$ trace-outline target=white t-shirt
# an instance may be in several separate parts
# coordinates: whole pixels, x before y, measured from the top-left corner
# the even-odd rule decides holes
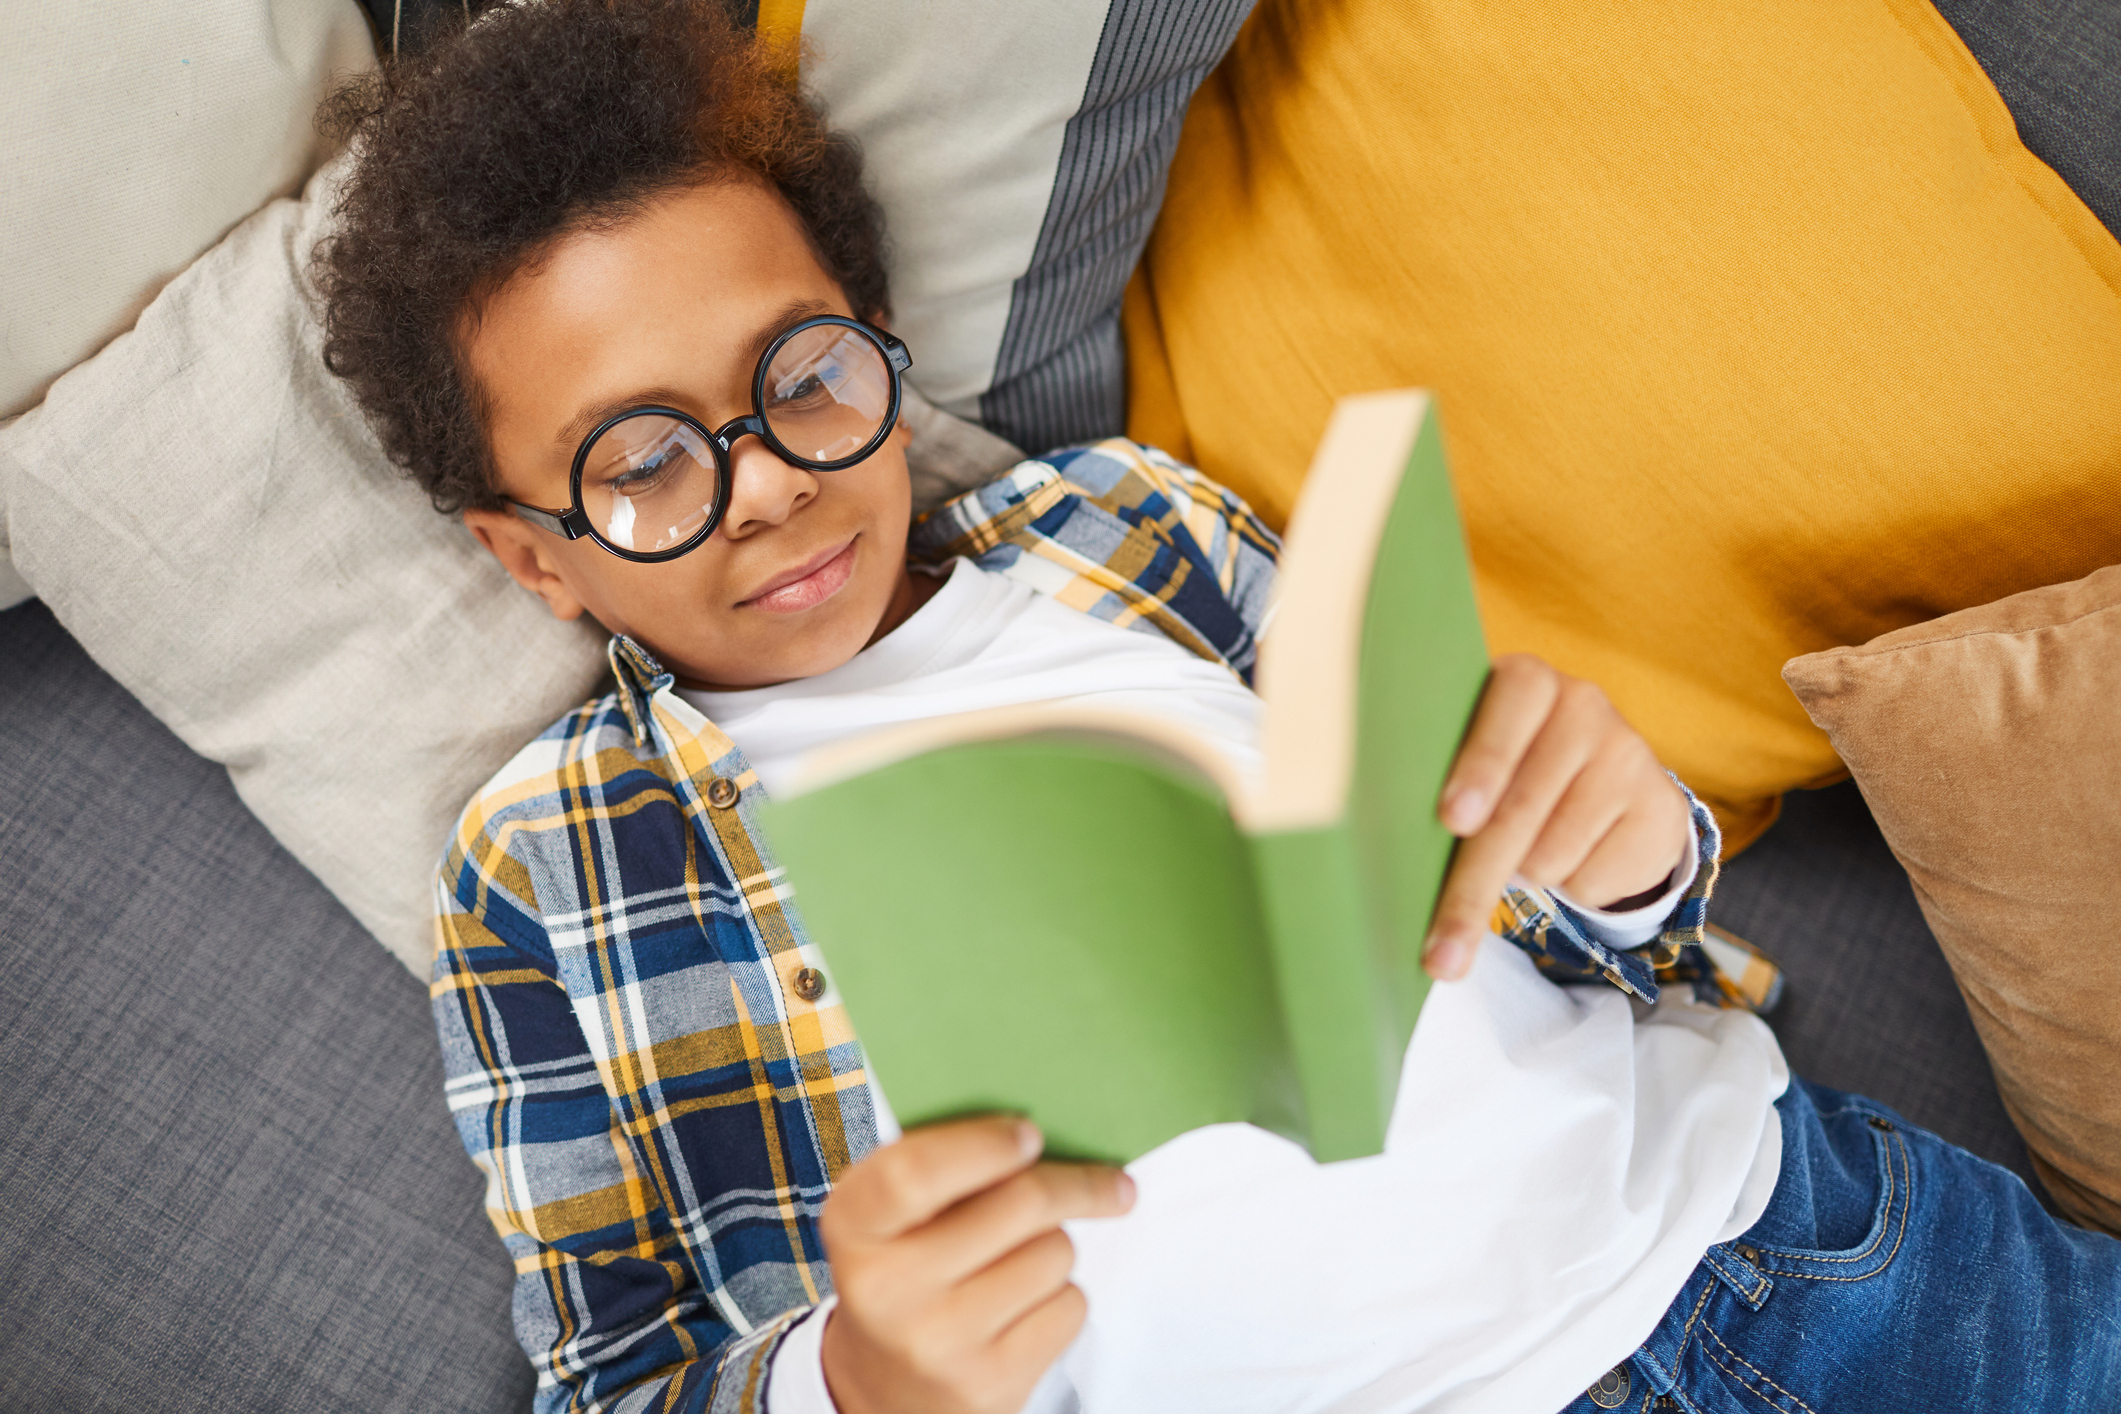
[[[1614,989],[1554,987],[1509,943],[1490,936],[1467,979],[1433,989],[1412,1039],[1384,1155],[1320,1166],[1293,1143],[1242,1124],[1184,1134],[1131,1165],[1139,1200],[1126,1218],[1069,1225],[1091,1314],[1083,1334],[1031,1399],[1033,1411],[1459,1411],[1552,1414],[1647,1337],[1707,1247],[1746,1230],[1764,1209],[1779,1169],[1780,1129],[1772,1104],[1788,1081],[1778,1047],[1758,1018],[1670,999],[1648,1009]],[[1098,622],[1014,581],[959,560],[936,595],[894,632],[831,673],[767,689],[683,693],[734,740],[771,794],[805,751],[868,729],[950,713],[1052,699],[1088,699],[1176,718],[1214,740],[1242,767],[1256,762],[1257,698],[1226,671],[1159,637]],[[777,1352],[769,1395],[771,1414],[825,1414],[833,1408],[818,1365],[823,1313],[805,1319]],[[1628,915],[1590,915],[1602,936],[1622,946],[1645,941],[1692,877],[1684,868],[1665,899]]]

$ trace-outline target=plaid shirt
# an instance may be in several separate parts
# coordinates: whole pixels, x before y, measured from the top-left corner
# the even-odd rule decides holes
[[[438,947],[431,993],[448,1076],[448,1098],[463,1142],[488,1179],[487,1208],[516,1265],[516,1332],[538,1371],[538,1409],[762,1410],[772,1354],[789,1328],[832,1290],[816,1220],[835,1176],[877,1143],[861,1050],[837,1002],[805,1000],[793,978],[818,960],[753,814],[764,792],[732,742],[671,690],[673,679],[637,644],[621,636],[609,648],[617,689],[558,721],[503,769],[468,806],[438,875]],[[1118,626],[1163,635],[1249,680],[1279,543],[1235,495],[1157,452],[1116,439],[1032,461],[921,519],[908,552],[924,564],[965,556]],[[1714,874],[1715,826],[1698,806],[1704,867],[1651,957],[1607,951],[1545,896],[1512,890],[1496,923],[1556,977],[1611,983],[1653,999],[1659,962],[1674,976],[1697,958],[1704,901]]]

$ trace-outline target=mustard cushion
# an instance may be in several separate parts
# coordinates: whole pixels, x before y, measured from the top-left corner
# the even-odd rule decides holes
[[[2121,248],[2059,178],[2023,148],[2000,98],[1948,24],[1918,0],[1704,6],[1677,0],[1602,7],[1533,2],[1501,10],[1469,0],[1265,0],[1190,108],[1161,218],[1127,301],[1131,433],[1191,458],[1279,522],[1337,395],[1405,384],[1438,389],[1492,648],[1529,649],[1602,684],[1675,769],[1718,807],[1735,847],[1766,827],[1780,791],[1837,777],[1841,763],[1778,676],[1783,661],[2121,561]]]

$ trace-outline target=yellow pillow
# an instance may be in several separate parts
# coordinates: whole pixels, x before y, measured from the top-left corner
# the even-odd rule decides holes
[[[1735,848],[1767,825],[1780,792],[1840,775],[1835,752],[1779,678],[1783,661],[2121,561],[2121,248],[2061,180],[2023,148],[2000,98],[1949,26],[1920,0],[1491,6],[1472,0],[1265,0],[1190,108],[1166,203],[1127,304],[1132,435],[1172,448],[1249,497],[1271,521],[1285,515],[1336,396],[1407,384],[1438,388],[1492,648],[1533,650],[1603,685],[1676,770],[1718,807]]]

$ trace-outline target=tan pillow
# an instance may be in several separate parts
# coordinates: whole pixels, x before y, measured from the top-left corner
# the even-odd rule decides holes
[[[1835,649],[1792,659],[1782,675],[1850,768],[1903,866],[1971,1008],[2006,1104],[2028,1143],[2035,1167],[2062,1208],[2080,1222],[2121,1234],[2121,922],[2111,900],[2121,853],[2121,565],[2068,584],[2037,589],[1883,635],[1860,647]]]

